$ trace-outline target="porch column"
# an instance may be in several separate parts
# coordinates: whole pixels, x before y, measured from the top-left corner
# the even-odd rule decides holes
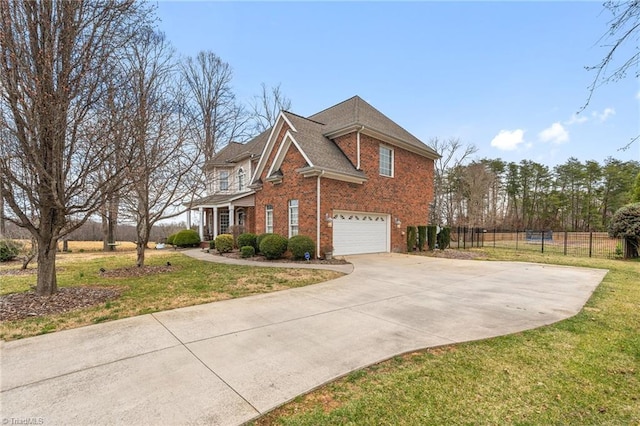
[[[229,207],[229,227],[234,226],[235,224],[235,214],[234,207],[230,202]]]
[[[213,236],[214,240],[217,236],[218,234],[218,207],[214,206],[213,209]]]
[[[204,239],[204,220],[203,207],[199,207],[198,212],[199,210],[199,230],[200,240],[203,241]]]
[[[187,215],[187,229],[191,229],[191,211],[190,209],[186,211]]]

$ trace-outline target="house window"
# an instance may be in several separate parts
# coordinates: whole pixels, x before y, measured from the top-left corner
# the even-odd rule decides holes
[[[298,200],[289,200],[289,237],[293,236],[298,235]]]
[[[228,191],[229,189],[229,173],[227,170],[223,170],[219,172],[219,177],[220,191]]]
[[[383,176],[393,177],[393,149],[381,145],[380,148],[380,164],[379,162],[380,169],[379,173]]]
[[[219,216],[220,222],[220,233],[223,234],[227,234],[229,231],[229,211],[221,211]]]
[[[271,205],[267,205],[265,209],[265,232],[268,233],[273,233],[273,206]]]
[[[237,171],[238,185],[238,189],[239,191],[243,191],[245,187],[245,173],[242,167]]]

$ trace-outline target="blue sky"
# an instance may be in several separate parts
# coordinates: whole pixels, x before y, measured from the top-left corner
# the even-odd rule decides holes
[[[292,101],[292,112],[307,116],[357,94],[426,143],[433,138],[446,139],[456,137],[479,148],[477,156],[515,161],[527,159],[553,166],[571,157],[602,162],[607,157],[640,161],[640,142],[623,152],[617,150],[640,132],[640,86],[633,76],[598,89],[586,110],[576,115],[587,99],[589,86],[594,75],[583,67],[597,64],[606,51],[598,40],[605,31],[611,15],[597,2],[215,2],[158,1],[159,26],[181,55],[194,55],[201,50],[212,50],[234,69],[233,87],[240,101],[247,102],[260,91],[260,84],[278,85]]]

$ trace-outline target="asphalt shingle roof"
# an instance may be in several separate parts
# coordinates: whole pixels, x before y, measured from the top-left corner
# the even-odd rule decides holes
[[[209,165],[215,166],[228,165],[236,158],[245,155],[249,156],[254,155],[260,155],[267,141],[271,129],[268,129],[246,143],[231,142],[219,151],[214,158],[210,161]]]
[[[358,96],[355,96],[336,105],[308,117],[309,119],[326,124],[325,134],[355,125],[363,126],[404,142],[417,148],[423,150],[427,150],[435,156],[439,155],[435,151],[368,103]]]
[[[287,111],[282,112],[296,130],[292,135],[311,162],[314,167],[365,178],[364,173],[356,168],[335,143],[325,136],[332,133],[357,126],[363,126],[378,133],[399,141],[429,155],[438,156],[436,152],[410,133],[387,117],[357,95],[338,104],[310,116],[306,118]],[[260,155],[266,145],[271,129],[268,129],[245,144],[231,143],[221,150],[209,164],[214,165],[228,165],[238,158],[246,155]]]
[[[363,171],[358,171],[335,143],[323,135],[326,131],[326,126],[309,119],[287,112],[283,113],[296,129],[296,132],[292,132],[293,137],[298,143],[311,162],[313,166],[325,169],[328,169],[361,177],[365,177]]]

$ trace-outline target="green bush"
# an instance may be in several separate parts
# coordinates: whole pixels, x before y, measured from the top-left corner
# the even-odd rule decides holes
[[[310,237],[302,235],[297,235],[292,237],[288,240],[288,244],[287,248],[292,254],[293,258],[297,260],[301,260],[305,259],[305,253],[309,253],[311,259],[313,259],[315,254],[315,243]]]
[[[282,257],[287,250],[288,240],[284,237],[277,234],[271,234],[273,235],[268,235],[263,238],[260,243],[260,252],[268,259],[277,259]]]
[[[417,231],[415,226],[407,226],[406,239],[407,237],[407,251],[409,252],[413,252],[416,245],[417,239]]]
[[[243,233],[238,236],[237,240],[237,244],[239,247],[252,246],[255,250],[257,243],[257,237],[255,234],[251,233]]]
[[[232,251],[234,246],[234,242],[233,235],[229,234],[219,234],[215,240],[215,246],[216,250],[220,253],[227,253]]]
[[[209,249],[211,250],[215,249],[215,240],[210,240],[209,243]]]
[[[249,258],[254,256],[255,254],[255,249],[253,246],[249,245],[247,246],[242,246],[240,250],[241,252],[241,257],[244,258]]]
[[[437,242],[437,226],[435,225],[428,225],[427,228],[427,242],[429,250],[432,251],[434,250]]]
[[[440,233],[439,233],[437,238],[438,246],[440,250],[443,250],[449,247],[450,243],[451,233],[451,228],[449,227],[442,227]]]
[[[263,239],[267,237],[268,236],[273,235],[275,234],[269,233],[265,233],[258,235],[256,238],[256,248],[258,252],[261,252],[260,246]]]
[[[173,235],[169,235],[166,240],[166,244],[174,245],[175,238],[177,234],[171,234]]]
[[[419,226],[417,227],[418,231],[418,240],[417,238],[418,244],[418,250],[420,251],[424,251],[427,239],[427,227],[425,226]]]
[[[636,258],[640,256],[640,202],[630,204],[622,207],[615,212],[611,220],[609,227],[609,233],[610,237],[625,238],[625,244],[623,258]]]
[[[20,246],[16,243],[10,240],[0,240],[0,262],[10,261],[16,257],[19,253]]]
[[[193,247],[197,246],[200,242],[200,237],[197,231],[189,229],[185,229],[177,233],[173,239],[173,245],[180,247]]]

